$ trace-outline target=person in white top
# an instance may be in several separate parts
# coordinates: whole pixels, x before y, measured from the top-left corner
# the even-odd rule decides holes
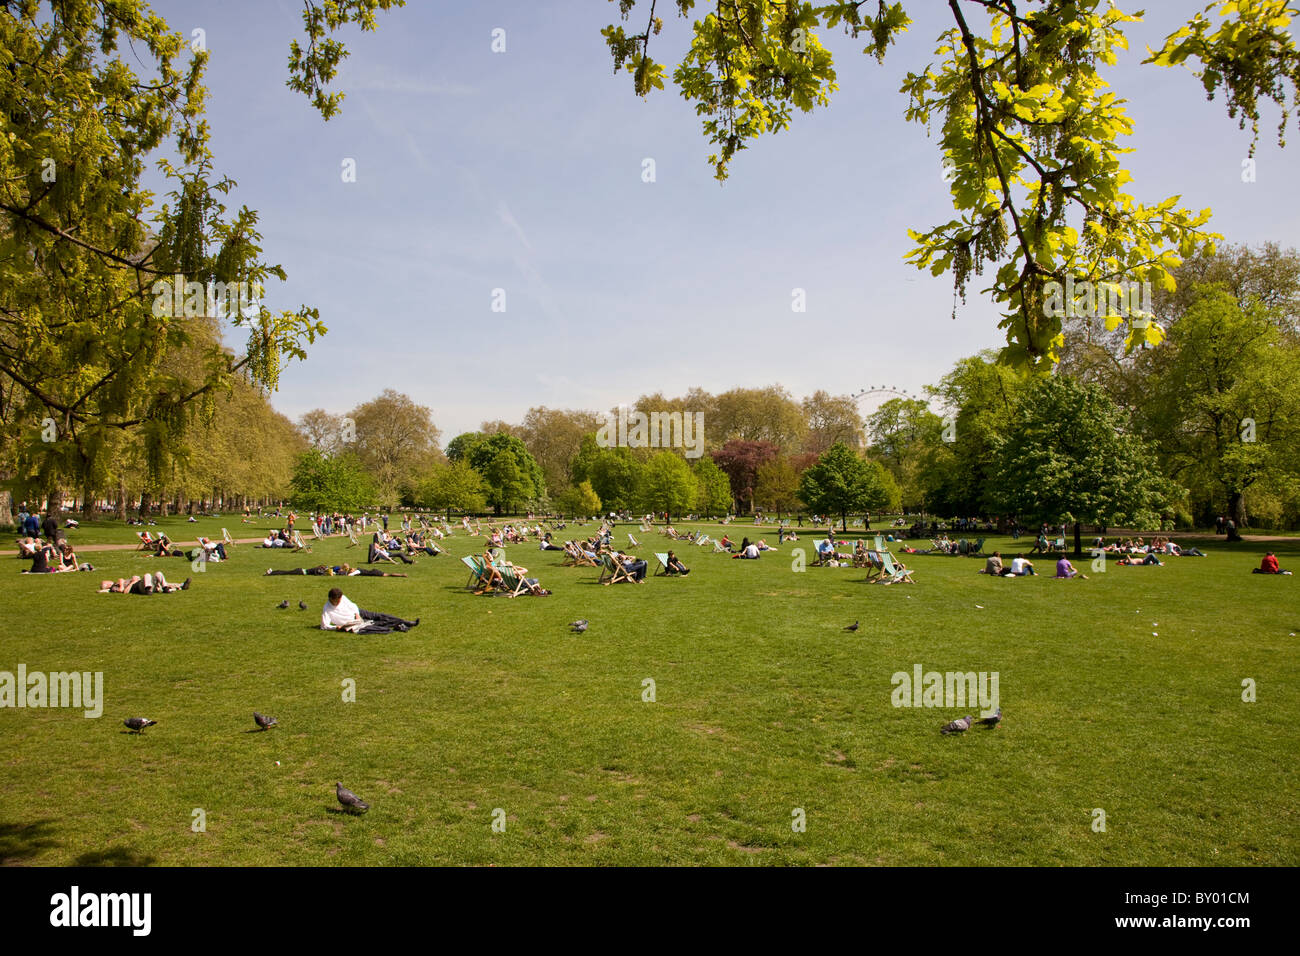
[[[1036,575],[1033,564],[1022,556],[1021,554],[1011,561],[1010,569],[1007,576],[1017,576]]]
[[[379,633],[395,630],[404,631],[419,625],[419,619],[408,621],[395,616],[361,609],[343,594],[342,589],[334,588],[329,591],[327,600],[322,609],[321,629]]]

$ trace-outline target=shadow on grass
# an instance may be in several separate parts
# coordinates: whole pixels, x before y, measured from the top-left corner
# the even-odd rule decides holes
[[[0,823],[0,865],[13,865],[29,860],[48,849],[57,848],[60,844],[52,838],[54,819],[42,819],[26,824]]]
[[[120,846],[102,850],[84,853],[75,859],[73,865],[77,866],[128,867],[149,866],[156,862],[156,858],[152,856],[141,854],[128,847]]]

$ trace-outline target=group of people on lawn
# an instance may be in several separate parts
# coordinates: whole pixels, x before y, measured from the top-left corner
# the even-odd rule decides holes
[[[985,568],[980,569],[978,573],[1005,577],[1036,576],[1037,572],[1032,562],[1019,553],[1008,565],[1004,565],[1000,553],[996,551],[986,560]],[[1088,576],[1078,571],[1063,554],[1057,561],[1055,579],[1087,578]]]

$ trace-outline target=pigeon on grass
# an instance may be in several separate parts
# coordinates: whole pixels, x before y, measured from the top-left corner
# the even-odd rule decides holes
[[[307,610],[308,605],[307,607],[306,603],[299,599],[298,606],[300,610]]]
[[[257,726],[264,731],[278,724],[278,720],[276,718],[262,714],[254,710],[253,716]]]
[[[132,717],[124,720],[124,725],[134,732],[138,734],[143,732],[145,728],[155,725],[158,721],[140,717]]]
[[[946,735],[954,733],[961,733],[967,731],[971,726],[974,715],[969,715],[965,717],[956,719],[941,727],[940,733]]]
[[[288,599],[286,599],[276,606],[279,609],[286,609],[289,607],[289,603]]]
[[[999,706],[993,715],[980,718],[977,723],[989,729],[992,729],[998,726],[1002,720],[1002,712]]]
[[[853,624],[849,625],[844,628],[845,631],[854,632],[858,630],[860,626],[859,621],[855,620]]]
[[[587,619],[581,619],[570,623],[569,625],[572,633],[583,633],[588,629],[589,623]]]
[[[361,800],[358,796],[348,789],[343,786],[341,782],[336,782],[336,793],[338,801],[345,807],[354,812],[363,813],[369,809],[369,804]]]

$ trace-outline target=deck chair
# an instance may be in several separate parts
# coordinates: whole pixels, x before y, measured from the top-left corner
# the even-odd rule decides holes
[[[233,549],[237,544],[227,529],[223,527],[222,529],[222,540],[227,549]]]
[[[695,540],[694,544],[701,547],[706,545],[713,540],[708,534],[701,536]]]
[[[713,549],[712,553],[729,553],[727,548],[723,547],[719,541],[715,539],[712,543],[713,545]]]
[[[323,540],[324,538],[320,530],[319,524],[313,521],[311,528],[314,540]]]
[[[295,529],[291,538],[294,553],[302,551],[306,551],[310,552],[311,548],[304,541],[299,531]]]
[[[598,583],[608,586],[608,585],[621,582],[628,582],[639,583],[622,564],[614,560],[612,556],[608,554],[601,555],[602,568]]]
[[[146,531],[136,532],[139,542],[135,550],[149,552],[153,551],[156,546],[157,542],[149,532]]]
[[[883,536],[876,534],[874,537],[875,551],[881,552],[886,550]]]
[[[462,562],[470,571],[470,576],[466,588],[474,591],[486,583],[486,568],[483,564],[481,559],[474,555],[462,556]]]
[[[635,539],[631,533],[628,533],[627,536],[629,543],[629,548],[632,549],[639,547],[640,543]]]
[[[882,580],[884,573],[884,564],[879,551],[869,549],[867,552],[867,562],[866,569],[867,573],[866,582],[873,583]]]
[[[654,576],[669,576],[667,564],[668,557],[667,553],[654,553],[658,566],[654,572]]]
[[[360,542],[359,541],[355,530],[350,529],[348,532],[349,544],[345,547],[349,548],[354,547],[359,547]]]
[[[981,538],[968,544],[967,556],[977,556],[983,553],[983,546],[985,542],[986,538]]]
[[[529,590],[526,580],[518,575],[512,565],[504,564],[493,565],[503,578],[503,586],[495,593],[504,594],[512,598],[522,593],[527,594]]]
[[[882,562],[883,576],[889,579],[882,582],[889,584],[902,582],[909,583],[914,583],[910,571],[899,568],[894,564],[892,556],[887,550],[880,554]]]

